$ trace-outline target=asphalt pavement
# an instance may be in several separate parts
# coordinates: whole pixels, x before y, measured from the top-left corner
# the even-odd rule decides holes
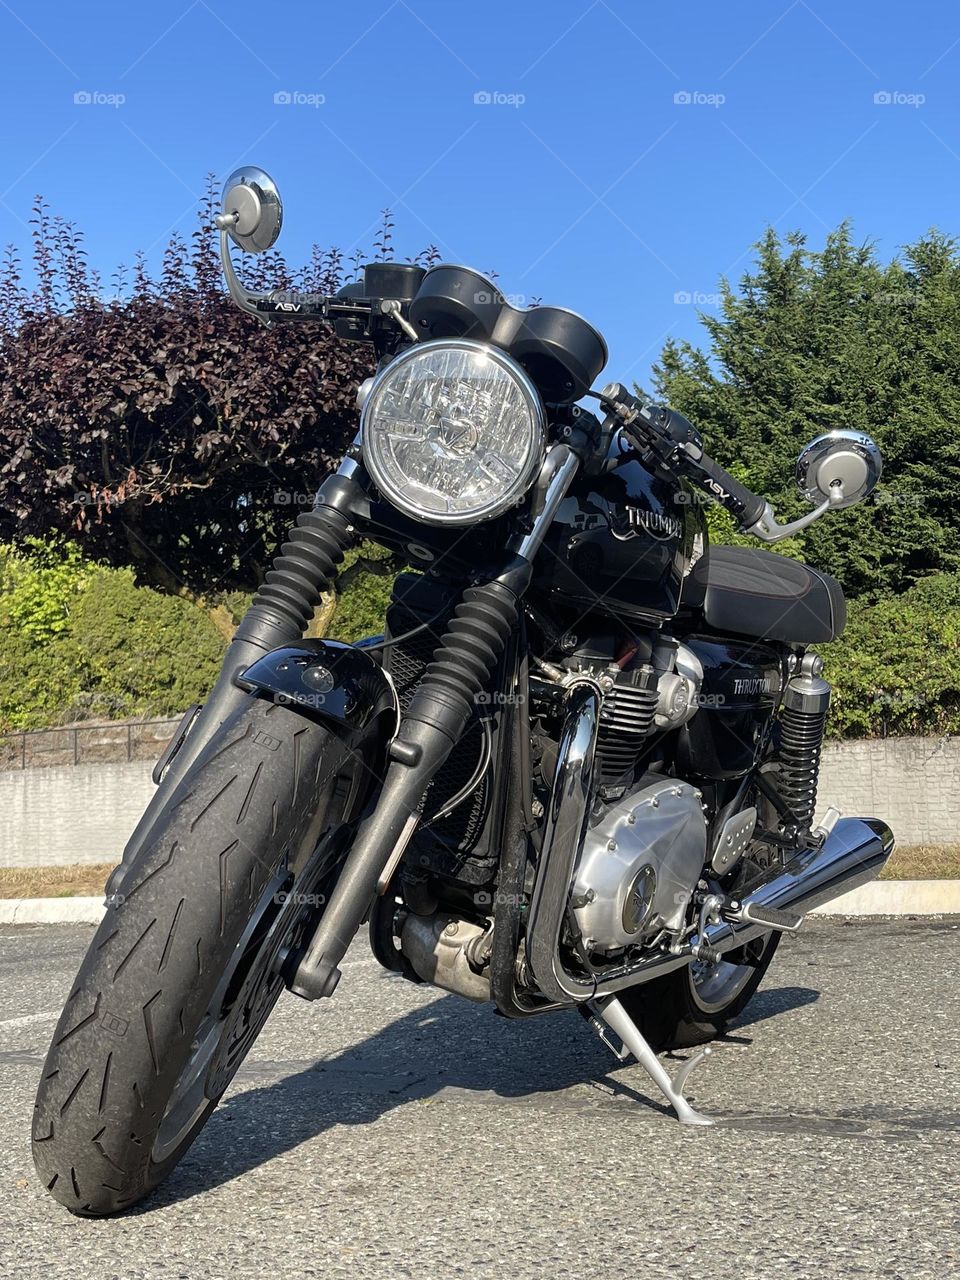
[[[521,1025],[495,1017],[491,1009],[404,982],[381,971],[359,942],[349,955],[335,1000],[312,1006],[285,995],[227,1096],[186,1158],[160,1190],[121,1219],[79,1220],[48,1198],[35,1177],[29,1150],[30,1119],[37,1079],[54,1022],[93,930],[84,926],[21,926],[0,928],[0,1273],[18,1277],[232,1277],[376,1277],[618,1280],[622,1277],[695,1277],[699,1280],[850,1277],[947,1278],[960,1270],[960,932],[956,920],[814,921],[784,941],[763,986],[736,1028],[692,1078],[695,1105],[720,1121],[713,1129],[682,1129],[665,1111],[639,1067],[619,1064],[576,1014],[551,1015]]]

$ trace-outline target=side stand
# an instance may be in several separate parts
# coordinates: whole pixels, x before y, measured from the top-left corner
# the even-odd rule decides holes
[[[624,1061],[632,1054],[662,1092],[675,1112],[682,1125],[713,1126],[713,1120],[695,1110],[683,1095],[684,1087],[691,1073],[712,1051],[706,1046],[684,1062],[672,1078],[621,1003],[616,997],[611,996],[588,1002],[580,1009],[600,1038],[620,1061]],[[619,1050],[608,1036],[607,1027],[623,1042]]]

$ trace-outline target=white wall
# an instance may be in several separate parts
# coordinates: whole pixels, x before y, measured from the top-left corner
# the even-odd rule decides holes
[[[78,863],[105,863],[119,860],[123,847],[155,789],[150,777],[155,761],[134,761],[0,771],[0,866],[58,865]]]
[[[879,816],[889,823],[899,844],[960,843],[960,737],[934,738],[918,737],[853,741],[825,746],[818,795],[819,814],[831,803],[842,809],[846,816]]]
[[[153,761],[137,761],[0,771],[0,866],[110,862],[118,860],[126,842],[154,790],[150,777]],[[889,823],[900,844],[960,842],[960,737],[883,739],[827,745],[824,754],[817,812],[834,803],[848,816],[879,816]]]

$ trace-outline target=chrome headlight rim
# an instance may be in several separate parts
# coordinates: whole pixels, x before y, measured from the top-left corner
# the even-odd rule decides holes
[[[520,503],[531,489],[542,466],[547,444],[547,419],[542,399],[535,385],[522,367],[508,353],[488,342],[465,338],[438,338],[413,345],[394,358],[375,376],[363,402],[360,425],[360,442],[365,469],[383,498],[404,515],[424,525],[462,527],[495,520]],[[390,377],[403,365],[433,352],[452,350],[482,355],[492,360],[514,380],[521,392],[531,419],[531,433],[535,442],[523,467],[497,501],[467,512],[437,512],[425,511],[404,500],[381,465],[376,449],[369,446],[370,419],[375,412],[379,392]]]

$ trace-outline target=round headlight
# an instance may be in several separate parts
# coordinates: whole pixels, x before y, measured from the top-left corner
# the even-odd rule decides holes
[[[364,463],[383,496],[408,515],[429,523],[466,524],[496,517],[518,501],[530,486],[544,457],[545,425],[540,397],[522,369],[499,349],[465,339],[430,342],[411,348],[391,362],[376,379],[362,409],[361,428]]]

